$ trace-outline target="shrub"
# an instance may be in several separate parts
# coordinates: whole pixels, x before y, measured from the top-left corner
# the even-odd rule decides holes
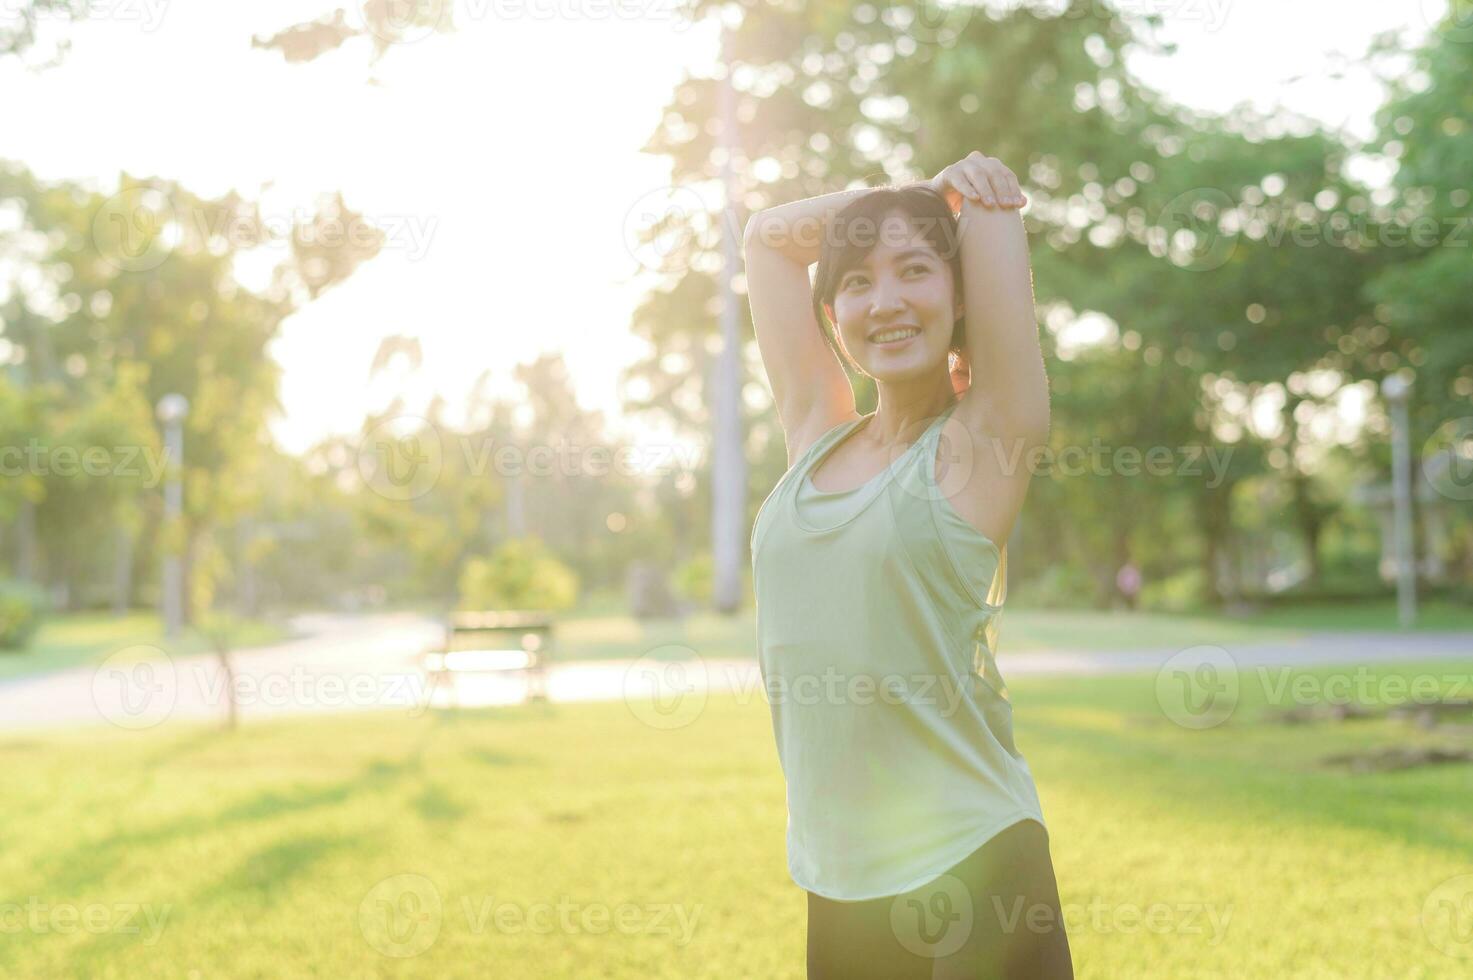
[[[0,650],[23,650],[29,643],[42,621],[47,605],[45,593],[34,585],[16,581],[0,582]]]
[[[464,565],[458,582],[461,608],[472,610],[538,610],[555,611],[571,607],[577,599],[578,581],[576,573],[550,554],[539,540],[531,538],[511,539],[496,549],[489,558],[472,558]]]
[[[1205,572],[1200,566],[1192,566],[1154,581],[1148,580],[1143,584],[1138,600],[1139,607],[1144,610],[1167,612],[1187,612],[1199,610],[1202,606],[1202,597],[1205,586]]]
[[[673,577],[675,590],[683,598],[699,606],[706,606],[711,603],[714,593],[714,558],[709,552],[702,552],[676,567]]]
[[[1096,590],[1096,584],[1085,571],[1071,564],[1059,563],[1048,567],[1038,575],[1023,582],[1016,588],[1016,605],[1037,608],[1088,608],[1092,606]],[[1009,602],[1015,597],[1010,595]]]

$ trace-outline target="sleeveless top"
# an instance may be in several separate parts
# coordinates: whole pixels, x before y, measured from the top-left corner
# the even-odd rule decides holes
[[[956,511],[935,480],[938,443],[948,459],[941,430],[955,403],[877,477],[850,491],[820,492],[809,476],[834,447],[869,416],[839,424],[822,435],[785,473],[759,507],[751,537],[759,664],[787,789],[787,850],[790,875],[801,888],[832,900],[855,901],[895,895],[934,880],[1002,830],[1025,818],[1045,823],[1031,772],[1013,740],[1011,703],[995,661],[997,621],[1005,597],[1006,553]]]

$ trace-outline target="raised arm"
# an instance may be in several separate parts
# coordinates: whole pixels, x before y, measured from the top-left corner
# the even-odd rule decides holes
[[[1000,548],[1004,549],[1026,499],[1031,477],[1028,450],[1048,443],[1050,420],[1049,394],[1036,321],[1026,235],[1019,214],[993,208],[996,202],[1019,206],[1024,200],[1013,172],[994,159],[975,152],[927,182],[958,212],[967,354],[970,382],[953,377],[953,385],[965,388],[952,415],[971,435],[972,450],[965,471],[969,478],[949,499],[959,513]]]
[[[809,198],[757,212],[749,219],[744,234],[747,286],[756,337],[787,444],[789,466],[826,430],[856,414],[853,392],[839,359],[826,342],[812,310],[809,266],[819,259],[822,237],[833,215],[869,188],[861,188]]]
[[[1026,447],[1047,442],[1050,419],[1048,384],[1038,334],[1026,234],[1019,213],[992,208],[992,199],[1022,201],[1021,191],[1011,169],[976,151],[933,178],[931,185],[947,196],[958,216],[964,298],[967,359],[971,372],[971,383],[954,414],[976,432],[1023,441]]]

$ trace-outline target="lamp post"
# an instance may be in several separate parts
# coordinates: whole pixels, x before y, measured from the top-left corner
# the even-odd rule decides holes
[[[725,70],[717,91],[721,125],[719,142],[723,152],[721,171],[724,198],[723,223],[723,267],[720,278],[722,347],[715,368],[712,506],[713,524],[714,606],[728,615],[737,611],[742,599],[742,553],[748,537],[744,529],[746,505],[746,462],[743,453],[741,406],[741,362],[740,301],[731,283],[740,266],[739,226],[737,211],[737,187],[733,159],[739,148],[735,94],[732,83],[733,57],[731,28],[726,11],[722,10],[721,57]]]
[[[157,407],[157,418],[164,424],[165,456],[168,476],[165,486],[165,528],[175,527],[182,514],[183,421],[187,416],[189,408],[187,399],[179,394],[168,394],[160,400]],[[182,556],[170,548],[164,557],[162,603],[166,637],[175,637],[182,626],[183,611],[183,571]]]
[[[1400,626],[1410,628],[1416,621],[1416,590],[1413,545],[1409,425],[1408,404],[1413,381],[1405,375],[1398,373],[1383,378],[1381,388],[1391,410],[1394,522],[1394,531],[1398,580],[1398,607]]]

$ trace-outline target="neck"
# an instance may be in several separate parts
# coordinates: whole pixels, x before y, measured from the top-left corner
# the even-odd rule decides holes
[[[877,409],[864,425],[864,438],[878,446],[889,446],[912,443],[932,421],[957,402],[959,397],[948,387],[929,386],[924,389],[902,391],[880,386]]]

